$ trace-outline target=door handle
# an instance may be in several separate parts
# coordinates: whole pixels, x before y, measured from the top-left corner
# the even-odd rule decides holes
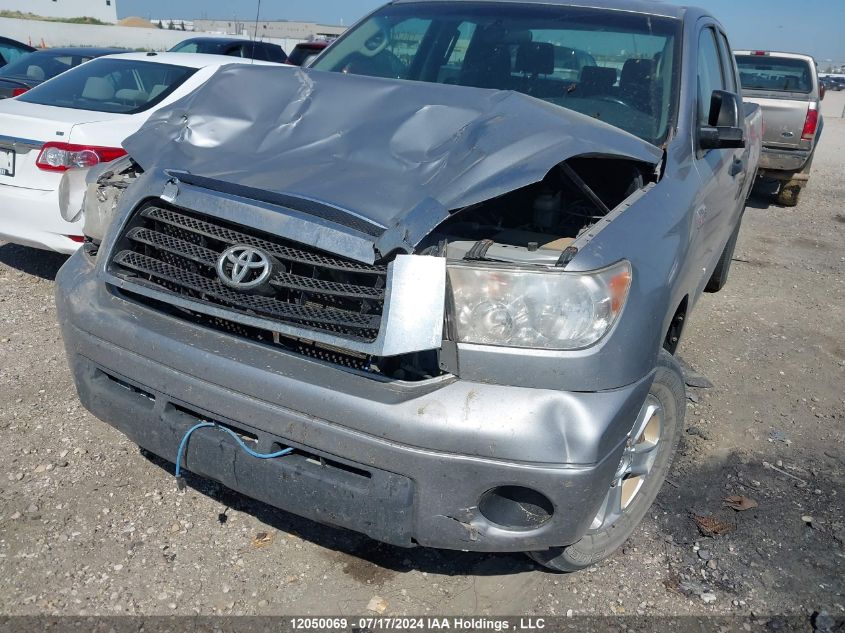
[[[744,171],[744,160],[741,158],[735,158],[732,162],[729,172],[732,177],[735,177]]]

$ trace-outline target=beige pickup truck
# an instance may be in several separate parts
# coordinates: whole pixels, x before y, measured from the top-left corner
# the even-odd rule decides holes
[[[796,206],[801,191],[808,181],[814,153],[823,125],[819,102],[824,98],[824,89],[819,82],[815,60],[809,55],[761,51],[735,51],[744,100],[761,105],[764,125],[763,148],[757,177],[776,186],[777,201],[784,206]]]

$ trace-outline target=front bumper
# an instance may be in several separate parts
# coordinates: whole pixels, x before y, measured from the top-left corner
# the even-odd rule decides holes
[[[119,295],[97,280],[86,254],[78,253],[65,264],[57,279],[57,304],[69,360],[81,399],[86,408],[152,452],[173,462],[181,435],[200,419],[218,421],[256,439],[257,451],[289,446],[297,449],[293,455],[275,460],[256,460],[241,452],[227,435],[213,430],[198,432],[189,440],[186,469],[280,508],[325,523],[350,528],[387,543],[482,551],[525,551],[570,544],[582,537],[604,496],[621,455],[625,438],[650,388],[652,375],[623,389],[598,393],[576,393],[474,383],[449,376],[419,383],[387,382],[210,330],[153,311]],[[546,496],[554,512],[540,527],[516,529],[492,522],[479,511],[478,502],[487,491],[502,486],[526,488]]]
[[[81,242],[72,240],[69,236],[82,236],[82,221],[68,223],[61,216],[58,191],[52,190],[40,190],[0,184],[0,238],[17,244],[69,254],[79,249]]]

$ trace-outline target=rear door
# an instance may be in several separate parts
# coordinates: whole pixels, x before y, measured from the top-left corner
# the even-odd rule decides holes
[[[814,73],[808,61],[800,58],[781,57],[767,54],[736,54],[736,60],[739,68],[744,98],[761,106],[765,123],[763,142],[764,146],[781,149],[809,149],[813,141],[801,139],[808,111],[811,107],[817,109]]]

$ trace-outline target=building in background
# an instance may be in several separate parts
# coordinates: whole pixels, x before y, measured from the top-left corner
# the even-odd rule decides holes
[[[29,13],[43,17],[60,18],[73,18],[90,17],[106,23],[117,23],[117,0],[1,0],[0,9]]]
[[[291,39],[307,41],[317,39],[335,39],[345,31],[347,27],[318,24],[311,22],[279,21],[256,21],[198,19],[193,21],[194,30],[210,33],[256,37],[260,39]]]
[[[165,19],[151,18],[149,21],[158,28],[170,30],[177,30],[189,32],[192,32],[196,30],[194,21],[178,19],[171,19],[169,18]]]

